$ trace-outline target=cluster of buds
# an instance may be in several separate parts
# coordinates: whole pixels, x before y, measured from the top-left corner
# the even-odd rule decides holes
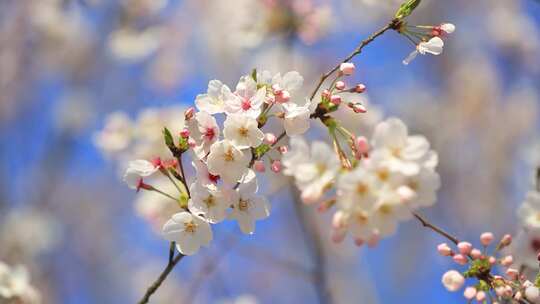
[[[475,300],[479,303],[524,303],[540,303],[540,293],[537,285],[527,280],[517,269],[512,267],[514,261],[512,255],[503,255],[499,258],[500,251],[511,244],[512,238],[510,235],[504,235],[495,247],[491,254],[488,253],[489,247],[493,244],[494,236],[492,232],[486,232],[480,235],[481,248],[475,248],[471,243],[463,241],[458,243],[455,252],[446,242],[438,245],[437,250],[442,256],[451,257],[456,264],[468,267],[465,271],[461,272],[454,270],[447,271],[442,278],[442,282],[446,289],[452,292],[460,290],[465,284],[466,278],[472,278],[476,279],[476,284],[468,286],[464,289],[463,295],[470,302]],[[497,266],[504,271],[500,274],[496,273]]]
[[[330,86],[330,87],[322,91],[322,100],[319,106],[324,110],[324,113],[332,112],[338,109],[338,107],[343,103],[343,97],[340,93],[355,93],[360,94],[366,92],[366,86],[363,84],[357,84],[349,88],[345,82],[340,79],[344,76],[350,76],[354,74],[356,68],[354,64],[350,62],[344,62],[339,67],[336,77]],[[356,102],[347,102],[347,106],[352,109],[356,113],[364,113],[368,111],[362,103]]]

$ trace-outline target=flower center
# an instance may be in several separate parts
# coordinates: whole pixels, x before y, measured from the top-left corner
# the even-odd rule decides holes
[[[241,211],[247,211],[249,207],[249,200],[245,200],[241,198],[239,201],[238,205],[238,209]]]
[[[197,226],[195,223],[191,222],[188,222],[184,223],[184,231],[190,233],[195,233]]]
[[[241,104],[242,110],[246,111],[250,109],[251,107],[251,103],[250,99],[247,98],[243,100]]]
[[[234,155],[234,154],[231,148],[229,148],[224,154],[224,160],[228,162],[231,162],[235,160]]]
[[[362,183],[358,183],[357,186],[356,190],[359,195],[363,196],[367,194],[369,190],[369,188],[366,184]]]
[[[216,205],[215,198],[213,195],[210,195],[205,199],[202,201],[206,204],[207,208],[210,208]]]
[[[381,206],[380,205],[379,212],[380,212],[385,215],[388,215],[392,213],[392,207],[390,205],[386,204],[385,204]]]
[[[419,186],[418,182],[414,181],[411,181],[408,183],[408,187],[412,190],[416,192],[419,188]],[[539,221],[540,219],[540,213],[539,215]]]
[[[394,157],[399,158],[401,157],[401,148],[392,148],[391,152]]]
[[[215,135],[215,131],[214,128],[206,128],[204,135],[208,140],[212,140],[213,139]]]
[[[362,211],[357,213],[355,219],[356,217],[357,222],[361,224],[365,224],[367,222],[368,218],[368,216],[366,212],[364,211]]]
[[[384,182],[387,181],[389,177],[389,173],[387,169],[382,169],[377,171],[377,176],[379,179],[380,180]]]
[[[245,127],[243,126],[238,129],[238,133],[239,133],[241,137],[247,137],[249,132],[249,130]]]

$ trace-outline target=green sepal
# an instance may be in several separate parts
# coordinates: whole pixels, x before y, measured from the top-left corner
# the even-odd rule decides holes
[[[256,159],[258,159],[262,157],[265,154],[271,149],[271,146],[267,144],[262,144],[255,148],[254,147],[254,152]]]
[[[402,19],[408,17],[421,2],[421,0],[409,0],[399,6],[400,7],[396,13],[395,16],[396,19]]]

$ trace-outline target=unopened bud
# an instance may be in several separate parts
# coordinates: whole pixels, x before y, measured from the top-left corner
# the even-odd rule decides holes
[[[366,86],[363,84],[357,84],[354,89],[354,92],[359,93],[364,93],[366,90]]]
[[[288,147],[286,146],[280,146],[278,149],[278,151],[282,154],[284,154],[288,152]]]
[[[190,134],[190,131],[186,128],[181,131],[180,132],[180,136],[183,138],[188,138]]]
[[[267,144],[272,145],[276,143],[277,141],[277,137],[272,133],[266,133],[264,138],[264,142]]]
[[[271,166],[271,170],[276,173],[279,173],[280,172],[282,168],[281,161],[277,160],[276,160],[272,162]]]
[[[265,166],[263,161],[261,160],[256,160],[253,165],[253,168],[258,172],[265,172]]]
[[[489,246],[492,242],[494,238],[494,237],[493,233],[489,232],[484,232],[486,233],[482,233],[480,237],[481,243],[485,246]]]
[[[355,70],[355,66],[354,64],[349,62],[346,62],[341,64],[339,69],[342,75],[344,75],[348,76],[353,74]]]
[[[340,90],[344,90],[346,86],[344,82],[342,81],[337,81],[335,85],[335,87],[336,89],[342,91]]]
[[[446,243],[442,243],[437,246],[437,251],[438,251],[440,255],[445,256],[450,256],[452,255],[452,251],[450,247]]]
[[[186,121],[192,119],[194,117],[195,109],[192,107],[188,108],[184,113],[184,116]]]
[[[337,95],[332,95],[330,98],[330,102],[335,105],[338,106],[341,102],[342,101],[341,96]]]

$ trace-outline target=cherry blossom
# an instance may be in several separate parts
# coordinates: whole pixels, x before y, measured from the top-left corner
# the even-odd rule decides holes
[[[253,118],[245,115],[232,114],[227,116],[227,118],[224,123],[224,130],[223,132],[226,139],[231,141],[237,148],[241,149],[245,149],[251,147],[256,147],[260,145],[265,136],[263,132],[259,130],[257,121]]]
[[[247,173],[250,156],[239,149],[230,141],[226,140],[215,142],[211,147],[207,162],[209,172],[214,175],[218,175],[225,181],[229,183],[235,183],[241,179],[243,175]]]
[[[240,184],[237,190],[229,194],[232,205],[232,209],[229,218],[237,221],[242,232],[246,234],[252,234],[255,230],[255,221],[264,219],[268,217],[270,213],[270,205],[266,197],[257,195],[258,187],[257,180],[253,178],[245,182]]]
[[[185,255],[193,255],[198,251],[200,247],[209,245],[212,239],[212,231],[208,222],[205,221],[202,217],[186,212],[180,212],[173,215],[163,226],[163,234],[164,238],[172,242],[176,242],[176,247],[179,252]]]
[[[227,214],[226,212],[230,204],[226,199],[218,188],[214,185],[205,186],[195,181],[190,188],[191,198],[188,204],[189,211],[194,214],[204,217],[208,222],[213,224],[221,222],[226,218]]]
[[[144,177],[148,177],[152,175],[160,169],[151,162],[144,160],[136,160],[130,162],[128,167],[124,175],[124,180],[131,189],[138,189]]]
[[[265,100],[266,92],[266,88],[257,89],[257,83],[249,76],[243,76],[237,85],[235,93],[226,92],[225,111],[228,115],[236,113],[245,115],[255,119],[258,117],[261,112],[261,107]]]
[[[208,85],[208,89],[206,94],[200,94],[196,96],[195,104],[200,111],[206,112],[211,115],[224,112],[225,108],[225,97],[230,95],[230,89],[219,80],[211,80]]]

